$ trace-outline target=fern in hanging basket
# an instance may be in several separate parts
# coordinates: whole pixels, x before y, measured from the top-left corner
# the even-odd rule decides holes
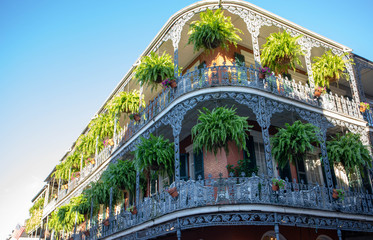
[[[234,27],[231,21],[231,17],[225,17],[224,13],[221,9],[217,9],[214,13],[211,9],[207,9],[206,12],[200,12],[200,20],[194,21],[191,23],[190,28],[188,33],[189,35],[188,44],[194,44],[194,51],[196,52],[200,50],[201,48],[205,50],[210,50],[216,48],[220,46],[224,49],[228,49],[229,43],[237,46],[237,42],[243,40],[239,37],[238,33],[243,33],[240,29]]]
[[[122,113],[135,113],[139,112],[140,107],[146,108],[145,107],[145,103],[143,94],[142,97],[140,93],[138,90],[134,90],[130,92],[121,92],[114,97],[114,98],[110,100],[106,107],[106,108],[111,116],[115,116],[120,117]]]
[[[278,132],[271,138],[272,148],[272,154],[281,169],[283,169],[289,161],[295,165],[296,160],[303,160],[307,152],[312,152],[314,149],[313,143],[319,144],[320,142],[317,136],[319,129],[313,125],[309,123],[305,124],[298,120],[291,125],[285,122],[285,128],[280,128]]]
[[[151,134],[148,139],[141,137],[141,141],[137,148],[134,152],[135,160],[135,167],[137,171],[141,171],[145,170],[149,172],[153,170],[160,173],[166,173],[170,178],[174,173],[174,144],[170,142],[162,136],[157,137]]]
[[[268,38],[267,36],[266,42],[263,46],[261,54],[261,64],[273,70],[277,74],[288,73],[288,69],[291,68],[295,71],[296,64],[303,66],[299,57],[304,55],[304,53],[301,49],[301,46],[297,42],[303,35],[292,37],[288,32],[284,31],[281,33],[272,33]]]
[[[361,175],[364,175],[364,168],[369,169],[372,167],[372,158],[368,149],[368,146],[363,145],[360,139],[360,135],[358,134],[348,133],[343,136],[337,135],[331,140],[326,142],[328,158],[332,166],[335,163],[341,163],[349,175],[355,171],[355,168],[360,171]]]
[[[118,188],[121,190],[127,190],[132,194],[136,193],[135,192],[136,182],[136,171],[134,166],[134,162],[130,160],[119,160],[115,163],[109,164],[108,168],[105,170],[101,177],[103,181],[104,182],[108,185],[113,187]]]
[[[174,76],[174,64],[172,58],[169,54],[164,53],[160,56],[154,52],[150,52],[150,56],[143,56],[140,63],[135,70],[135,78],[137,79],[141,86],[146,85],[150,85],[152,90],[157,88],[158,85],[165,79]]]
[[[198,152],[204,149],[209,152],[213,152],[216,156],[217,152],[223,147],[228,154],[228,142],[233,141],[239,149],[247,150],[246,145],[247,132],[253,126],[249,126],[247,122],[247,117],[237,116],[235,108],[218,107],[211,111],[206,108],[199,112],[197,123],[191,130],[192,134],[194,152]]]
[[[353,64],[353,59],[343,59],[343,56],[348,56],[348,52],[341,55],[335,55],[329,50],[320,57],[314,57],[312,66],[313,76],[316,86],[329,87],[329,83],[334,81],[338,81],[342,77],[349,81],[349,75],[345,68],[347,63]]]

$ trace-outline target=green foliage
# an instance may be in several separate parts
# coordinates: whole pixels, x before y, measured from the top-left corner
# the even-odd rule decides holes
[[[89,134],[97,138],[97,136],[99,141],[102,145],[102,141],[106,138],[112,138],[114,133],[114,124],[115,120],[114,117],[108,114],[100,114],[95,118],[93,119],[89,125],[90,131],[89,129]],[[117,130],[119,133],[120,129],[119,121],[117,123]]]
[[[283,189],[285,186],[285,181],[281,179],[272,178],[272,183],[275,185],[279,186],[280,189]]]
[[[245,173],[245,176],[248,177],[252,176],[253,173],[257,174],[258,173],[258,169],[257,167],[253,168],[251,168],[250,163],[251,162],[249,158],[244,158],[242,161],[242,159],[237,162],[237,166],[231,165],[233,164],[228,164],[226,167],[228,171],[229,175],[231,173],[233,173],[235,177],[241,177],[241,173]]]
[[[314,57],[313,59],[314,63],[312,65],[313,76],[316,86],[329,87],[329,83],[330,79],[339,80],[342,76],[349,80],[349,76],[348,72],[344,72],[346,64],[347,62],[353,63],[353,59],[344,59],[341,57],[348,55],[348,53],[344,53],[342,56],[332,54],[331,50],[329,50],[320,57]]]
[[[136,170],[140,171],[147,170],[149,173],[151,169],[161,173],[166,173],[170,178],[174,172],[174,144],[170,143],[168,139],[164,139],[163,136],[155,137],[151,133],[149,139],[141,137],[141,142],[137,148],[134,152],[135,160],[135,166]]]
[[[43,209],[44,205],[44,198],[39,198],[29,210],[30,215],[32,215],[35,210],[38,210]]]
[[[112,99],[108,103],[106,108],[108,109],[109,115],[113,116],[118,115],[116,116],[120,117],[122,113],[129,112],[134,113],[138,113],[139,111],[140,106],[145,107],[144,95],[140,96],[140,92],[138,90],[134,90],[131,92],[121,92]],[[141,105],[140,104],[140,99],[142,99]]]
[[[303,66],[299,58],[299,57],[305,55],[301,49],[301,45],[297,44],[298,39],[302,38],[302,35],[300,35],[293,37],[285,31],[281,33],[273,33],[268,37],[266,42],[263,46],[261,54],[261,64],[273,70],[276,74],[283,73],[287,73],[288,68],[292,68],[295,72],[295,65],[297,64]],[[286,63],[288,59],[291,62]]]
[[[71,173],[78,172],[80,168],[80,160],[81,158],[78,152],[76,151],[73,152],[73,153],[68,156],[65,160],[56,166],[56,171],[54,172],[54,176],[59,179],[65,180],[69,180],[70,178],[69,173]]]
[[[136,172],[133,161],[128,160],[122,161],[124,160],[118,160],[118,162],[113,164],[110,164],[101,177],[104,183],[105,183],[109,186],[123,190],[127,189],[131,194],[135,194],[136,184]]]
[[[299,120],[290,125],[287,123],[285,124],[285,128],[281,128],[271,139],[272,147],[272,154],[281,169],[283,169],[289,161],[295,164],[296,160],[303,160],[307,152],[311,152],[314,148],[312,143],[316,143],[319,144],[320,142],[317,137],[319,129],[310,123],[304,124]]]
[[[329,160],[332,165],[335,163],[342,163],[346,171],[350,174],[354,172],[356,167],[363,176],[364,172],[364,168],[370,169],[372,166],[370,153],[368,149],[368,146],[364,146],[360,140],[360,135],[358,134],[348,133],[343,136],[338,135],[331,140],[326,142],[328,157]]]
[[[208,8],[205,12],[200,12],[200,20],[192,22],[190,26],[188,44],[193,43],[194,45],[194,52],[198,51],[202,48],[208,50],[216,48],[220,46],[225,49],[228,49],[228,43],[235,44],[233,45],[237,46],[237,42],[242,40],[237,34],[243,32],[239,29],[234,27],[231,21],[231,17],[225,17],[224,12],[219,9],[214,12]]]
[[[30,217],[26,223],[26,232],[30,232],[32,230],[37,226],[40,224],[43,211],[44,202],[44,198],[39,198],[29,210]]]
[[[57,231],[57,232],[63,230],[68,231],[68,232],[73,230],[75,223],[75,219],[77,215],[77,224],[79,224],[84,221],[84,216],[78,212],[76,210],[76,203],[75,199],[72,199],[71,202],[65,205],[58,208],[53,212],[52,213],[48,223],[49,229],[51,229]]]
[[[154,52],[150,52],[150,56],[143,56],[140,63],[135,70],[135,78],[137,79],[141,86],[148,84],[152,86],[152,90],[157,88],[158,84],[162,82],[165,79],[174,76],[174,64],[172,58],[169,54],[164,53],[160,56]]]
[[[83,194],[80,194],[79,196],[71,198],[70,202],[72,205],[72,211],[76,211],[81,214],[83,215],[88,213],[90,210],[90,203],[88,200],[87,196]]]
[[[209,152],[212,152],[216,155],[219,149],[224,147],[227,154],[228,152],[228,142],[233,141],[241,149],[246,150],[246,140],[247,136],[246,132],[252,127],[247,124],[247,117],[241,117],[236,114],[236,109],[232,108],[220,107],[214,109],[211,111],[203,107],[203,111],[199,111],[200,113],[197,123],[192,129],[192,135],[194,152],[198,152],[204,149]]]

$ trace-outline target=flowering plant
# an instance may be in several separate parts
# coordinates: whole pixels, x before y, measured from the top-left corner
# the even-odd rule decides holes
[[[268,67],[261,67],[259,70],[259,72],[264,74],[267,75],[271,75],[272,72],[270,68]]]
[[[110,146],[114,145],[114,143],[112,139],[108,139],[103,141],[104,147],[108,146],[109,144]]]
[[[162,80],[162,85],[167,88],[170,87],[171,87],[172,82],[175,81],[175,78],[169,78],[165,79],[163,82]]]
[[[343,189],[333,189],[333,191],[335,191],[337,193],[338,197],[341,201],[343,201],[345,196],[345,193]]]
[[[315,91],[318,91],[324,93],[326,91],[326,87],[322,87],[319,86],[315,87]]]
[[[368,111],[370,108],[370,107],[369,103],[365,102],[360,102],[360,106],[363,107],[365,107]]]
[[[273,178],[272,181],[273,185],[275,185],[279,186],[280,189],[283,189],[285,186],[285,181],[281,179],[279,179]]]

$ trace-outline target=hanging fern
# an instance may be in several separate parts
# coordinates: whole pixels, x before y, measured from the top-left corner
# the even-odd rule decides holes
[[[165,53],[165,52],[160,56],[154,52],[150,52],[150,56],[146,56],[142,57],[141,62],[135,70],[135,78],[137,79],[141,86],[148,84],[152,86],[152,90],[157,88],[158,84],[162,82],[165,79],[174,76],[174,64],[172,59],[170,55]]]
[[[136,186],[136,171],[134,166],[134,162],[129,160],[125,160],[125,161],[120,160],[116,163],[111,163],[102,175],[101,179],[102,177],[103,182],[109,186],[123,190],[127,189],[131,194],[134,194]]]
[[[288,68],[291,68],[295,71],[296,64],[303,66],[299,57],[304,55],[304,53],[301,49],[301,46],[296,42],[303,36],[300,35],[293,37],[285,31],[281,33],[272,33],[268,38],[267,36],[266,42],[263,46],[261,54],[261,64],[273,70],[277,74],[284,73],[288,73]]]
[[[369,169],[372,167],[372,158],[368,149],[368,146],[364,146],[360,140],[360,134],[347,133],[346,135],[342,136],[338,135],[331,140],[326,142],[327,148],[328,158],[332,166],[335,163],[342,163],[346,171],[350,174],[355,171],[355,167],[359,170],[362,175],[364,175],[364,168]]]
[[[346,63],[353,63],[353,59],[343,59],[343,56],[349,55],[345,52],[342,56],[332,54],[331,50],[329,50],[320,57],[314,57],[313,59],[314,63],[312,65],[313,76],[316,86],[325,87],[329,87],[329,82],[332,80],[338,80],[343,77],[349,80],[349,75],[347,71],[345,72]]]
[[[170,178],[174,173],[174,144],[169,142],[169,140],[165,139],[161,136],[157,137],[151,134],[150,135],[149,139],[141,137],[141,142],[137,148],[134,152],[135,160],[135,167],[137,171],[141,171],[146,170],[150,172],[151,168],[160,172],[161,173],[166,173]]]
[[[319,129],[313,125],[309,123],[304,124],[299,120],[290,125],[287,123],[285,124],[285,128],[281,128],[271,139],[272,147],[272,154],[281,169],[283,169],[289,161],[295,165],[296,160],[303,160],[307,152],[312,152],[314,149],[313,143],[319,144],[320,142],[317,137]]]
[[[113,116],[118,115],[116,116],[120,117],[122,113],[130,112],[131,113],[138,113],[140,108],[140,106],[144,108],[145,108],[145,103],[143,94],[141,97],[139,90],[134,90],[131,92],[121,92],[117,95],[110,101],[109,102],[106,108],[107,108],[110,115]],[[142,99],[141,103],[140,104],[140,99]]]
[[[29,210],[30,218],[27,220],[25,228],[26,232],[30,232],[31,231],[40,224],[42,216],[44,203],[44,198],[39,198]]]
[[[200,113],[197,124],[192,129],[192,135],[194,152],[198,152],[204,149],[209,152],[212,152],[216,155],[219,149],[223,147],[228,154],[228,142],[233,141],[241,149],[246,150],[246,140],[247,136],[246,132],[252,127],[247,124],[247,117],[241,117],[236,114],[236,109],[232,108],[220,107],[214,109],[211,111],[203,107],[203,111],[199,111]]]
[[[217,9],[214,13],[211,9],[207,9],[206,12],[200,12],[200,20],[192,22],[188,34],[190,35],[188,40],[188,44],[194,43],[194,51],[197,52],[202,48],[208,50],[216,48],[220,46],[224,49],[228,49],[228,43],[233,44],[237,47],[237,42],[243,40],[239,37],[238,33],[244,33],[239,29],[234,27],[231,21],[231,17],[225,17],[224,13],[221,9]]]

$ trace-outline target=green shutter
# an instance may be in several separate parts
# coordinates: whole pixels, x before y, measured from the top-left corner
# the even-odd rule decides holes
[[[245,62],[245,59],[244,55],[243,55],[239,53],[235,52],[234,55],[235,61],[238,66],[244,66]]]
[[[180,154],[180,179],[183,180],[187,181],[188,179],[188,169],[187,162],[188,164],[187,158],[188,160],[188,154]]]

